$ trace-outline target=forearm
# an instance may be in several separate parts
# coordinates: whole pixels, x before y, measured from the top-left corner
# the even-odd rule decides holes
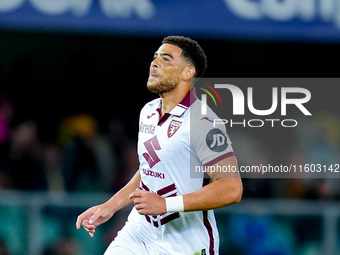
[[[242,192],[242,186],[240,178],[220,178],[222,179],[217,179],[213,182],[195,192],[183,195],[184,211],[195,211],[208,210],[222,207],[237,203],[241,200]]]
[[[129,199],[129,195],[136,190],[140,186],[140,182],[141,178],[139,170],[136,173],[128,183],[119,191],[105,203],[111,208],[112,208],[113,212],[115,212],[132,203],[132,199]]]

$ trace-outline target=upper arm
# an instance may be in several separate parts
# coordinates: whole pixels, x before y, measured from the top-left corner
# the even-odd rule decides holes
[[[235,156],[232,156],[225,158],[212,165],[206,167],[209,176],[215,180],[215,179],[226,178],[236,178],[240,179],[238,168],[237,160]]]
[[[242,182],[238,171],[237,160],[235,156],[231,156],[220,161],[209,167],[211,171],[208,172],[209,176],[213,179],[213,182],[219,182],[221,185],[215,187],[221,188],[220,192],[227,196],[227,201],[228,201],[226,205],[239,202],[242,198],[243,190]]]
[[[184,207],[186,211],[209,210],[226,206],[237,203],[241,200],[243,191],[241,180],[239,176],[237,171],[234,173],[221,175],[220,173],[214,172],[209,172],[210,176],[213,180],[213,182],[207,183],[200,189],[192,193],[186,194],[184,196]],[[237,167],[237,162],[235,157],[231,156],[220,161],[211,166],[233,166]]]

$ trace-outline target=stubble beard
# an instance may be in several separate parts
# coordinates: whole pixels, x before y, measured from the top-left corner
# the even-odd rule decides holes
[[[159,95],[161,95],[174,91],[177,87],[179,83],[180,79],[180,77],[178,76],[174,76],[161,81],[160,81],[154,84],[149,81],[147,83],[147,87],[149,90],[150,91]]]

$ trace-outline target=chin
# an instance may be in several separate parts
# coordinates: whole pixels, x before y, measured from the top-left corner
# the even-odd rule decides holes
[[[157,86],[157,84],[153,83],[148,81],[147,83],[147,87],[149,91],[154,93],[158,93]]]

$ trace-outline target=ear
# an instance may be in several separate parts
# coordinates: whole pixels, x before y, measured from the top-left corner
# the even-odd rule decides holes
[[[183,71],[183,80],[189,80],[194,77],[194,76],[196,72],[196,70],[194,66],[186,66]]]

